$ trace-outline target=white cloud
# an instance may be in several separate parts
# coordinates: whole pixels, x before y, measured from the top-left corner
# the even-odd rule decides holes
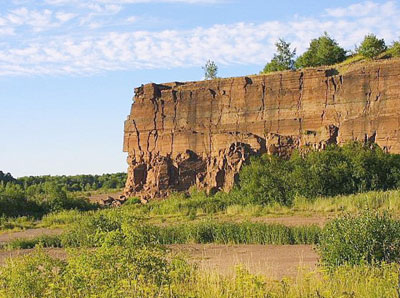
[[[273,21],[257,24],[251,23],[219,24],[206,28],[200,27],[189,30],[165,30],[157,32],[143,31],[128,32],[124,30],[119,31],[115,29],[98,31],[92,30],[104,25],[97,16],[111,15],[119,12],[120,5],[108,4],[109,0],[98,0],[91,9],[91,13],[84,17],[80,17],[64,12],[46,10],[40,11],[30,11],[24,8],[10,13],[11,19],[7,16],[0,19],[0,30],[9,23],[18,24],[31,24],[35,29],[53,25],[55,19],[59,22],[67,22],[73,20],[77,22],[75,31],[65,34],[48,35],[37,38],[28,39],[24,43],[10,44],[0,47],[0,75],[74,74],[83,75],[107,71],[153,68],[170,68],[203,65],[207,59],[212,59],[221,64],[262,64],[269,60],[275,50],[274,44],[280,36],[292,42],[299,54],[306,49],[311,39],[317,37],[327,30],[346,49],[352,49],[355,44],[360,42],[364,35],[371,32],[383,37],[389,42],[400,35],[400,11],[396,4],[392,1],[381,4],[369,1],[343,8],[327,10],[326,15],[310,18],[295,17],[292,21],[285,22]],[[118,20],[117,25],[138,21],[136,16],[130,16],[122,21]],[[359,10],[364,12],[355,16],[354,10]],[[125,2],[136,2],[140,0],[126,0]],[[50,0],[59,3],[65,0]],[[85,34],[79,34],[83,29]]]
[[[65,22],[67,22],[76,17],[77,15],[73,13],[59,12],[57,13],[56,14],[56,18],[60,21],[64,23]]]

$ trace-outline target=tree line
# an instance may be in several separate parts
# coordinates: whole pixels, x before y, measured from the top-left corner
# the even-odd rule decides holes
[[[296,59],[296,49],[291,49],[291,43],[287,42],[282,38],[275,44],[276,48],[276,52],[270,62],[266,64],[261,73],[269,73],[277,71],[292,70],[309,67],[328,66],[340,63],[351,57],[356,56],[367,59],[375,59],[383,55],[387,58],[400,56],[400,41],[393,42],[392,46],[387,46],[384,39],[379,39],[376,35],[372,34],[366,35],[360,45],[353,51],[348,51],[341,47],[336,40],[331,37],[325,32],[321,37],[311,40],[307,50]]]
[[[106,190],[119,189],[124,186],[126,179],[126,173],[121,173],[97,175],[54,176],[34,176],[15,178],[9,173],[0,172],[0,216],[5,217],[27,216],[40,217],[50,212],[73,209],[84,210],[90,210],[98,207],[90,203],[86,197],[79,193],[83,191],[94,191],[99,189]]]

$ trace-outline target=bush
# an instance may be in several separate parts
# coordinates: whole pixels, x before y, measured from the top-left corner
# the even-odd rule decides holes
[[[389,56],[396,57],[400,57],[400,42],[398,41],[396,42],[394,42],[392,46],[389,48],[388,53],[391,55]]]
[[[384,153],[378,146],[371,147],[362,145],[358,143],[349,143],[341,147],[334,145],[328,146],[326,150],[320,151],[296,152],[287,160],[277,157],[266,155],[252,159],[250,163],[243,168],[239,175],[239,189],[231,194],[236,197],[235,201],[244,204],[250,203],[267,205],[275,202],[285,205],[291,205],[295,196],[303,196],[311,199],[320,196],[332,196],[377,190],[397,189],[400,185],[400,155]]]
[[[4,266],[0,273],[0,296],[10,298],[30,297],[34,298],[49,297],[161,297],[178,297],[174,292],[181,287],[174,286],[174,284],[184,284],[192,269],[185,261],[176,259],[167,259],[164,251],[156,248],[127,248],[115,246],[116,247],[105,247],[94,250],[82,250],[72,251],[66,261],[61,261],[53,259],[40,250],[32,255],[13,259]]]
[[[320,66],[325,65],[332,65],[344,61],[346,57],[346,51],[338,45],[339,44],[326,33],[322,36],[312,40],[309,47],[305,53],[298,58],[295,64],[297,68],[312,67]]]
[[[379,39],[373,34],[369,34],[367,35],[366,35],[363,41],[359,47],[358,46],[357,52],[363,56],[370,59],[375,58],[380,54],[384,52],[387,48],[384,39]]]
[[[251,202],[257,204],[268,204],[276,202],[286,205],[290,204],[294,195],[289,179],[288,173],[291,171],[290,166],[287,161],[278,157],[265,154],[258,158],[252,158],[250,164],[242,169],[239,176],[240,178],[240,191],[235,194],[236,196],[240,196],[244,199],[240,200],[243,204]]]
[[[328,223],[324,228],[320,238],[319,250],[321,257],[323,263],[329,266],[337,266],[343,264],[355,265],[365,263],[371,264],[381,262],[398,262],[400,259],[400,222],[394,219],[386,213],[373,213],[366,211],[358,216],[348,215],[338,218]]]

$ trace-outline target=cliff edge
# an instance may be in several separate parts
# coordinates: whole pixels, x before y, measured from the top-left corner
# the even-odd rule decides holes
[[[307,146],[320,149],[331,143],[342,144],[350,140],[356,140],[376,143],[387,152],[400,153],[400,59],[365,63],[340,73],[335,69],[321,68],[253,76],[184,83],[148,84],[135,89],[135,95],[130,114],[125,122],[124,151],[128,153],[128,177],[125,190],[126,195],[147,199],[166,196],[172,191],[187,191],[192,184],[210,191],[231,189],[244,162],[252,155],[264,153],[287,155],[295,148]]]

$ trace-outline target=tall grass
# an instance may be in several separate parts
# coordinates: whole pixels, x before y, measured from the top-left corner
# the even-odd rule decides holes
[[[278,224],[253,223],[248,222],[238,223],[205,222],[195,223],[160,227],[155,230],[155,236],[161,244],[207,243],[236,244],[277,244],[281,245],[286,244],[313,244],[318,243],[319,236],[321,232],[320,228],[316,226],[309,226],[289,227]]]
[[[241,217],[250,217],[263,216],[271,214],[292,214],[301,212],[310,213],[332,213],[349,212],[354,213],[364,209],[386,211],[394,213],[400,213],[400,190],[390,190],[388,191],[372,191],[363,193],[330,197],[317,197],[312,199],[301,196],[296,196],[290,205],[283,205],[275,202],[267,205],[254,203],[242,202],[237,198],[235,194],[219,193],[213,196],[208,196],[202,192],[197,192],[195,195],[187,197],[182,194],[173,194],[168,199],[160,201],[152,202],[145,206],[139,205],[122,207],[130,210],[133,213],[150,218],[187,217],[192,220],[198,216],[217,215],[217,214]]]
[[[373,191],[365,193],[342,196],[337,196],[328,198],[324,197],[319,197],[313,200],[309,200],[303,197],[298,197],[295,199],[291,208],[294,211],[330,212],[357,212],[363,209],[387,211],[391,211],[395,213],[400,213],[400,190],[393,190],[391,191]]]

